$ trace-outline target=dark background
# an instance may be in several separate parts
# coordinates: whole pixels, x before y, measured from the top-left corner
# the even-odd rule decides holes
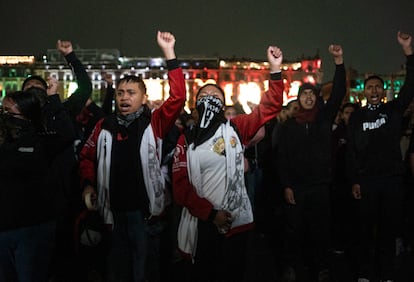
[[[194,55],[266,59],[266,47],[271,44],[279,46],[283,49],[285,59],[295,60],[303,56],[313,56],[319,53],[323,60],[326,74],[330,74],[332,70],[327,51],[328,44],[339,43],[344,48],[347,67],[353,67],[361,73],[370,72],[385,74],[398,71],[405,60],[396,39],[397,30],[401,30],[414,34],[414,0],[390,1],[379,0],[375,1],[350,0],[346,1],[320,0],[241,0],[237,1],[215,0],[201,1],[179,0],[148,0],[144,1],[130,0],[103,1],[93,0],[52,1],[16,0],[0,0],[0,8],[2,23],[2,38],[0,42],[0,55],[41,55],[48,49],[55,48],[56,39],[70,39],[77,48],[118,48],[124,56],[161,56],[155,38],[157,30],[172,31],[176,36],[177,42],[176,47],[177,55]]]

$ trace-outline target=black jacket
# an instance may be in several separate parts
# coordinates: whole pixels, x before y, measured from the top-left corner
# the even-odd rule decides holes
[[[342,64],[336,66],[333,84],[332,92],[327,102],[319,101],[316,106],[320,108],[314,122],[300,124],[294,119],[289,119],[280,126],[278,136],[279,135],[277,160],[282,187],[285,188],[289,187],[294,189],[298,186],[307,186],[330,183],[332,176],[332,124],[339,108],[346,93],[346,79],[345,66]]]
[[[54,183],[51,171],[51,165],[56,155],[73,142],[74,136],[60,134],[55,132],[44,132],[40,133],[30,126],[21,129],[20,133],[14,138],[10,138],[4,141],[0,146],[0,231],[3,231],[23,227],[31,226],[54,219],[56,214],[56,187]],[[73,133],[70,127],[65,132]]]
[[[350,119],[348,130],[348,156],[347,161],[350,181],[354,184],[358,184],[362,177],[371,177],[401,175],[404,169],[400,144],[402,120],[404,112],[414,97],[414,55],[407,56],[407,70],[406,79],[397,99],[381,105],[377,110],[371,110],[366,107],[360,109],[353,113]]]

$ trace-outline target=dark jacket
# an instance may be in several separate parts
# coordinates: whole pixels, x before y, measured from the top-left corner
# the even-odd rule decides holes
[[[82,131],[80,129],[81,123],[77,121],[80,114],[92,92],[92,83],[83,65],[73,51],[64,57],[74,73],[78,87],[76,91],[62,103],[58,94],[48,96],[47,101],[42,110],[48,131],[54,131],[58,132],[62,129],[68,127],[67,122],[71,122],[70,126],[76,139],[82,140],[83,136],[81,135]],[[57,194],[56,196],[59,209],[63,212],[71,205],[78,205],[80,201],[80,193],[78,175],[78,165],[77,156],[75,152],[74,143],[60,152],[58,156],[54,158],[52,167],[50,174],[56,188]]]
[[[74,52],[72,52],[65,56],[65,58],[68,64],[72,69],[75,74],[76,80],[78,87],[76,91],[68,98],[63,102],[64,106],[67,111],[69,116],[73,119],[81,112],[91,94],[92,90],[92,84],[90,78],[87,73],[83,65],[76,56]]]
[[[332,176],[332,124],[339,108],[346,93],[346,78],[345,68],[343,64],[336,66],[331,96],[325,104],[321,101],[317,102],[318,112],[314,121],[309,123],[298,123],[296,119],[289,119],[281,125],[279,129],[278,152],[278,164],[282,188],[289,187],[293,189],[298,186],[304,186],[330,183]]]
[[[67,124],[68,128],[60,130],[63,132],[68,132],[69,136],[54,132],[37,132],[32,126],[26,126],[22,128],[19,134],[16,138],[10,138],[4,141],[0,146],[0,178],[1,182],[0,193],[0,231],[35,225],[55,218],[56,203],[55,198],[57,191],[51,176],[51,165],[56,155],[73,142],[74,136],[70,136],[71,130],[71,124]]]
[[[352,184],[358,184],[362,176],[363,177],[392,176],[397,175],[401,175],[404,171],[400,146],[402,118],[404,112],[414,97],[414,55],[407,56],[407,63],[406,67],[407,71],[405,83],[400,92],[398,99],[380,105],[378,109],[371,110],[366,107],[360,109],[354,112],[350,119],[348,134],[348,156],[347,160],[349,169],[349,177]]]

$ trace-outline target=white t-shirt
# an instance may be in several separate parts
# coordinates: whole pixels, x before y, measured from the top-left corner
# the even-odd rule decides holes
[[[194,153],[198,154],[198,158],[200,163],[201,183],[202,191],[203,195],[199,195],[204,197],[210,201],[214,206],[216,208],[221,208],[222,200],[224,197],[226,185],[226,159],[224,153],[224,141],[221,129],[219,129],[210,139],[197,146]],[[219,203],[218,199],[222,199]]]

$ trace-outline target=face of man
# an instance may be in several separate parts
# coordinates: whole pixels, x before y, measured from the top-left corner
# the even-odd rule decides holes
[[[131,81],[122,81],[118,86],[116,90],[115,98],[118,112],[123,115],[127,115],[136,112],[146,101],[146,94],[141,87],[140,88],[138,83]]]
[[[356,110],[352,107],[347,107],[345,108],[344,109],[342,113],[342,118],[345,124],[348,125],[351,114]]]
[[[313,109],[316,103],[316,96],[312,89],[305,89],[300,95],[299,99],[300,105],[301,105],[303,109],[308,110]]]
[[[36,79],[32,79],[28,81],[27,82],[24,87],[23,91],[25,91],[30,88],[33,87],[42,88],[40,89],[46,90],[43,84],[43,83]]]
[[[21,119],[25,119],[25,118],[21,113],[17,105],[13,100],[9,98],[5,98],[3,101],[2,106],[2,110],[5,114],[6,113],[11,116]]]
[[[237,115],[236,110],[232,107],[230,107],[226,109],[224,113],[225,117],[225,118],[229,120],[233,118]]]
[[[383,83],[378,79],[373,78],[375,79],[371,79],[366,82],[364,90],[364,94],[369,104],[376,105],[380,103],[382,98],[383,98],[385,93]]]
[[[290,117],[295,117],[297,112],[298,112],[299,108],[299,103],[298,101],[294,101],[290,103],[287,109],[287,115]]]

